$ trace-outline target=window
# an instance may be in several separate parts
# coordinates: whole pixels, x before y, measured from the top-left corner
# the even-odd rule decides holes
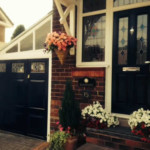
[[[105,62],[105,37],[106,17],[106,0],[84,0],[78,3],[80,3],[78,6],[78,17],[77,15],[78,21],[78,45],[77,49],[79,49],[77,52],[77,66],[88,66],[86,65],[90,63],[90,65],[93,64],[93,67],[97,65],[97,63]]]
[[[85,17],[83,19],[83,38],[82,55],[82,62],[100,61],[104,61],[105,43],[105,15],[93,15],[95,16],[91,16]]]
[[[35,49],[43,49],[43,45],[45,41],[45,38],[48,32],[49,34],[50,30],[50,21],[46,22],[45,24],[35,31],[36,38],[35,45]]]
[[[33,50],[33,34],[30,34],[30,35],[23,39],[20,43],[20,51],[24,51]]]
[[[11,53],[19,51],[18,50],[18,44],[14,46],[9,49],[6,53]]]

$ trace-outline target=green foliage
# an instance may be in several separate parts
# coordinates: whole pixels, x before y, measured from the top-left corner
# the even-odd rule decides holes
[[[72,82],[69,80],[67,80],[66,83],[66,88],[64,93],[64,97],[62,102],[62,106],[60,110],[59,111],[59,115],[60,123],[64,129],[67,129],[67,127],[71,127],[71,129],[77,129],[79,127],[81,116],[81,111],[78,103],[74,99],[74,91],[72,89]]]
[[[12,37],[10,38],[13,39],[25,30],[25,29],[24,25],[18,25],[13,33]]]
[[[64,145],[67,141],[67,140],[70,136],[70,134],[66,132],[62,131],[58,131],[54,133],[51,138],[50,145],[50,150],[64,150]]]

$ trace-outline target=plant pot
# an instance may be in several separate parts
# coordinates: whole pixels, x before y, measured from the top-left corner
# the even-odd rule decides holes
[[[62,65],[63,65],[66,58],[68,54],[68,48],[66,51],[60,50],[55,49],[55,52],[61,64]]]
[[[77,137],[70,137],[72,138],[68,138],[66,143],[65,144],[65,150],[75,150],[77,146]]]

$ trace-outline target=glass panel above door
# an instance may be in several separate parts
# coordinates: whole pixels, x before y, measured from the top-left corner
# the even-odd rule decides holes
[[[93,62],[104,61],[105,43],[105,15],[97,15],[93,16],[85,17],[83,19],[83,39],[82,56],[82,62]]]
[[[95,11],[106,9],[106,0],[83,0],[83,13]]]
[[[145,2],[150,1],[150,0],[114,0],[114,7],[116,7],[126,5],[130,5],[131,4]]]
[[[142,15],[138,15],[137,18],[137,53],[136,64],[144,64],[147,58],[147,39],[148,23],[148,15],[146,14]]]
[[[125,18],[120,18],[119,21],[119,30],[118,35],[119,33],[118,40],[118,64],[120,65],[127,64],[127,60],[128,44],[128,17],[123,17]]]

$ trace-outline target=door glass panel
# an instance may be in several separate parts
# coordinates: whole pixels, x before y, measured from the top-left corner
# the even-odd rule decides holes
[[[12,72],[15,73],[24,73],[24,63],[12,63]]]
[[[45,63],[43,62],[32,62],[31,65],[31,73],[45,73]]]
[[[90,12],[99,10],[106,9],[106,0],[83,0],[83,12],[85,13],[86,12]]]
[[[150,1],[150,0],[114,0],[114,7],[126,5],[137,3],[145,2]]]
[[[6,64],[4,63],[0,63],[0,72],[6,72]]]
[[[120,18],[119,21],[119,29],[118,44],[118,64],[127,64],[127,60],[128,44],[128,17],[123,17],[125,18]]]
[[[100,61],[104,61],[105,45],[105,15],[96,15],[94,16],[84,17],[83,20],[83,43],[82,58],[82,62],[89,62]]]
[[[146,60],[147,56],[147,32],[148,28],[147,23],[148,25],[148,15],[146,14],[142,15],[137,16],[137,53],[136,64],[144,64]]]

